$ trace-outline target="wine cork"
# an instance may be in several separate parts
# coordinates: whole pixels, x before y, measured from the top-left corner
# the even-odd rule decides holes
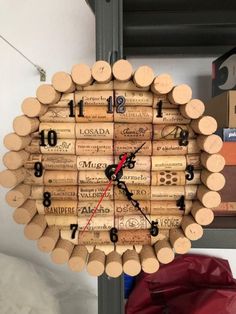
[[[19,224],[28,224],[31,220],[36,214],[37,213],[35,201],[31,200],[26,200],[26,202],[24,202],[24,204],[17,208],[15,210],[13,214],[13,218],[16,223]]]
[[[174,249],[177,254],[186,254],[191,248],[191,244],[190,240],[186,237],[184,235],[183,231],[180,229],[171,229],[170,232],[170,242]]]
[[[68,241],[67,240],[59,239],[55,247],[51,253],[51,258],[54,263],[59,264],[63,264],[68,262],[70,257],[73,250],[74,245]]]
[[[151,92],[141,91],[133,91],[119,90],[115,90],[115,98],[117,102],[119,96],[121,96],[125,98],[125,106],[133,106],[138,107],[136,106],[147,107],[152,107],[153,101],[153,95]],[[134,107],[133,110],[135,110]]]
[[[16,134],[17,134],[20,136],[26,136],[32,133],[38,129],[39,125],[39,120],[36,118],[29,118],[26,116],[22,115],[15,118],[13,122],[13,128]]]
[[[59,200],[55,200],[51,201],[51,205],[49,206],[44,206],[42,202],[42,200],[36,200],[36,207],[39,214],[43,214],[62,215],[67,215],[71,216],[73,215],[77,216],[78,212],[77,205],[77,201],[68,201],[70,200],[65,201]]]
[[[214,217],[214,212],[210,209],[203,206],[199,201],[195,201],[193,204],[193,206],[191,212],[192,215],[198,224],[205,226],[210,224],[213,221]]]
[[[78,239],[79,237],[79,232],[78,230],[74,231],[66,229],[62,229],[64,230],[60,230],[60,236],[61,238],[70,242],[75,245],[78,245],[79,243]],[[73,239],[72,236],[72,231],[73,233]]]
[[[28,159],[29,155],[29,153],[23,150],[17,152],[13,151],[7,152],[3,157],[3,162],[6,168],[10,169],[11,170],[15,170],[23,166],[27,159]]]
[[[169,170],[185,170],[187,165],[186,157],[184,156],[153,156],[151,157],[152,163],[152,169],[153,171],[164,170],[164,171]]]
[[[113,244],[103,245],[96,245],[96,246],[95,248],[103,252],[104,252],[104,253],[106,256],[112,252],[114,251],[114,244],[112,243]]]
[[[116,252],[122,256],[125,252],[129,250],[133,250],[134,248],[134,246],[133,245],[129,245],[125,244],[126,245],[122,244],[116,244],[115,248]]]
[[[124,253],[122,258],[123,262],[123,270],[127,275],[134,276],[138,275],[140,273],[141,269],[140,259],[139,256],[135,250],[134,249],[132,250],[128,250]]]
[[[65,108],[69,109],[67,108],[69,108],[68,104],[72,101],[75,106],[74,99],[74,93],[63,93],[58,101],[54,103],[52,103],[48,105],[48,109],[54,108],[58,107],[66,109]]]
[[[39,126],[39,132],[44,131],[44,135],[46,139],[48,136],[48,132],[52,130],[55,131],[58,139],[74,139],[76,136],[75,130],[76,124],[74,123],[55,123],[41,122]]]
[[[24,165],[25,168],[29,168],[30,169],[34,168],[35,164],[35,162],[41,162],[43,166],[43,169],[48,170],[77,170],[76,160],[77,160],[76,156],[74,155],[53,155],[31,154],[28,160]]]
[[[201,100],[197,99],[193,99],[184,105],[180,106],[180,112],[185,118],[190,119],[196,119],[200,118],[203,114],[205,110],[205,106],[203,102]]]
[[[85,92],[92,91],[113,91],[114,87],[113,81],[109,81],[108,83],[102,83],[94,81],[91,85],[86,86],[82,88],[82,91],[87,91]],[[79,90],[78,86],[77,84],[77,89]]]
[[[190,120],[182,116],[178,109],[163,109],[162,112],[162,116],[160,117],[158,116],[157,111],[156,109],[153,109],[153,124],[189,124],[190,122]]]
[[[60,234],[58,229],[54,227],[47,227],[44,232],[42,236],[37,240],[37,246],[39,250],[46,253],[50,253],[54,249],[59,238]]]
[[[173,261],[175,255],[170,244],[168,240],[164,239],[157,242],[156,243],[154,247],[155,252],[158,260],[159,260],[159,262],[163,264],[167,264]]]
[[[201,157],[201,162],[204,167],[208,170],[212,172],[218,172],[222,171],[225,165],[225,160],[223,156],[219,154],[212,154],[212,155],[205,152],[202,152]]]
[[[217,135],[213,134],[211,135],[206,136],[204,135],[199,135],[197,138],[197,143],[201,150],[203,150],[208,153],[210,154],[214,154],[218,153],[221,149],[223,145],[222,139]]]
[[[48,109],[46,113],[39,117],[39,120],[42,122],[61,123],[69,123],[67,122],[73,123],[75,122],[75,118],[74,116],[70,116],[70,109],[68,105],[66,106],[68,107],[58,107],[52,106],[54,107],[48,107]],[[73,110],[74,114],[75,113],[77,108],[75,106]]]
[[[170,229],[160,229],[157,236],[151,236],[151,245],[153,245],[159,241],[166,239],[167,240],[169,239],[169,235]]]
[[[150,186],[138,185],[140,186],[134,185],[127,185],[129,191],[133,194],[133,198],[136,200],[150,200],[151,194],[151,188]],[[114,189],[114,199],[117,200],[127,200],[127,197],[124,192],[119,189],[119,188],[115,186]]]
[[[182,222],[181,226],[183,231],[184,231],[185,236],[189,239],[193,241],[200,239],[203,235],[203,228],[197,223],[195,221],[189,214],[188,216],[184,216]]]
[[[39,102],[37,98],[33,97],[27,97],[22,103],[21,108],[23,113],[27,116],[31,118],[40,117],[38,116],[44,115],[48,108],[47,107],[47,106]]]
[[[150,231],[147,229],[140,229],[138,230],[119,230],[117,236],[118,234],[118,241],[115,243],[118,245],[129,245],[138,244],[136,245],[143,244],[151,244],[151,240]],[[78,242],[81,245],[90,245],[92,244],[101,246],[104,245],[108,245],[112,244],[110,237],[110,233],[107,229],[107,231],[86,231],[79,235]],[[163,231],[162,229],[161,232]]]
[[[176,104],[183,105],[187,103],[191,100],[192,95],[192,91],[190,87],[189,86],[185,84],[183,84],[175,86],[172,90],[168,95],[168,97],[171,103]]]
[[[158,228],[161,229],[167,229],[178,228],[181,224],[182,218],[183,218],[181,213],[174,215],[160,215],[162,214],[156,215],[150,215],[151,221],[154,221],[158,223]]]
[[[106,156],[113,155],[113,141],[111,140],[85,140],[81,139],[76,141],[76,155],[87,156]]]
[[[151,170],[151,157],[149,156],[136,156],[134,161],[135,161],[134,169],[138,171],[142,170],[149,171]],[[118,164],[120,160],[119,156],[115,156],[115,163]]]
[[[32,186],[31,189],[31,194],[30,198],[35,200],[44,198],[43,197],[43,193],[45,192],[49,192],[51,195],[51,199],[54,200],[77,200],[78,190],[77,192],[78,187],[76,186],[44,186],[46,187],[40,186]]]
[[[165,94],[169,93],[172,89],[174,85],[173,86],[173,81],[171,76],[169,74],[165,73],[164,73],[155,77],[155,78],[151,86],[151,89],[153,93],[160,94]]]
[[[154,73],[151,67],[147,66],[140,66],[134,73],[133,80],[135,84],[139,87],[146,87],[150,86],[154,79]]]
[[[201,117],[192,121],[191,124],[192,129],[198,134],[209,135],[213,133],[217,130],[217,123],[215,119],[213,117],[209,116],[204,116],[202,117]]]
[[[100,217],[95,215],[88,225],[88,222],[90,218],[90,217],[79,216],[78,219],[78,228],[83,231],[86,226],[86,230],[84,231],[104,231],[109,230],[114,227],[114,216],[100,216]]]
[[[19,184],[24,181],[26,174],[26,170],[22,167],[16,170],[5,170],[1,172],[0,173],[0,183],[3,187],[7,188],[11,188]]]
[[[79,110],[78,105],[75,109],[75,118],[76,122],[84,122],[82,123],[89,122],[89,123],[96,122],[113,122],[114,118],[113,117],[113,113],[109,113],[108,110],[108,105],[104,106],[84,106],[83,111],[83,116],[79,116]]]
[[[123,180],[127,183],[125,184],[136,185],[150,185],[151,181],[150,172],[148,171],[140,171],[128,170],[124,170],[123,173],[122,180]]]
[[[127,123],[152,123],[153,117],[153,109],[149,107],[138,106],[136,107],[128,106],[126,107],[125,108],[125,112],[123,113],[117,113],[115,110],[114,115],[114,122]]]
[[[123,200],[125,201],[119,200],[115,200],[115,207],[114,205],[115,214],[116,216],[133,215],[139,213],[138,211],[129,200]],[[145,201],[141,200],[143,201],[139,201],[139,204],[145,214],[150,214],[151,212],[151,206],[150,201]]]
[[[69,93],[74,91],[75,89],[75,85],[73,81],[72,82],[72,78],[68,73],[64,72],[58,72],[54,74],[52,78],[52,84],[56,91],[65,93]]]
[[[202,166],[200,158],[200,154],[188,154],[190,155],[186,155],[186,156],[187,165],[191,165],[195,168],[193,169],[202,169]]]
[[[76,138],[81,139],[105,139],[103,140],[109,139],[113,139],[113,123],[101,123],[98,122],[94,123],[80,123],[76,124],[75,130]]]
[[[101,251],[97,249],[96,249],[91,253],[90,253],[88,258],[87,265],[87,272],[92,276],[98,276],[102,275],[105,269],[105,254]]]
[[[78,195],[79,201],[90,201],[99,200],[100,198],[103,194],[106,187],[106,185],[97,185],[91,186],[93,185],[89,185],[85,186],[79,186],[78,189]],[[111,186],[104,197],[103,200],[112,200],[113,198],[113,186]]]
[[[108,83],[112,78],[112,72],[111,67],[109,63],[105,61],[99,60],[100,61],[96,61],[92,67],[92,77],[99,83]]]
[[[185,173],[184,171],[152,171],[151,177],[152,177],[151,185],[184,185],[186,184],[186,180]]]
[[[96,207],[96,206],[98,202],[96,201],[79,201],[78,204],[78,216],[81,217],[86,217],[86,216],[90,217]],[[112,201],[105,201],[103,200],[96,210],[96,216],[105,216],[114,215],[114,202]]]
[[[184,195],[186,200],[191,200],[196,198],[197,189],[197,185],[190,185],[186,186],[151,186],[151,200],[155,201],[156,200],[160,201],[163,200],[179,200],[179,198],[183,195]]]
[[[6,201],[10,207],[18,207],[22,205],[28,198],[30,195],[31,191],[31,187],[28,185],[22,184],[20,184],[14,188],[6,193]]]
[[[39,177],[35,176],[35,170],[27,169],[25,169],[26,175],[25,174],[24,184],[31,185],[31,186],[36,185],[43,185],[43,181],[44,173],[46,172],[43,172],[41,177]]]
[[[114,90],[132,91],[149,91],[149,87],[150,86],[146,87],[141,88],[136,86],[133,81],[122,82],[117,80],[112,81],[114,82]]]
[[[29,136],[19,136],[19,135],[15,133],[11,133],[5,136],[3,141],[4,145],[8,150],[15,151],[19,151],[23,149],[30,144],[31,140],[31,137]]]
[[[94,245],[87,245],[85,246],[89,254],[91,254],[95,249]]]
[[[43,104],[49,105],[50,104],[54,104],[58,102],[60,99],[61,95],[62,94],[55,90],[55,88],[50,84],[42,84],[37,88],[36,95],[37,99]]]
[[[103,185],[109,182],[108,178],[106,176],[104,171],[90,171],[84,170],[86,171],[79,171],[78,176],[78,184],[81,185],[95,184],[98,185],[100,184]]]
[[[142,141],[114,141],[114,152],[111,154],[117,155],[119,156],[125,152],[127,153],[131,153],[137,150],[144,142]],[[144,146],[137,152],[137,155],[146,156],[151,156],[152,154],[152,142],[150,141],[146,141]]]
[[[197,197],[205,207],[209,208],[213,208],[219,206],[220,202],[221,204],[221,199],[220,194],[215,191],[212,191],[210,190],[206,187],[202,185],[198,187],[197,193]]]
[[[108,91],[110,90],[101,91],[93,90],[91,91],[86,91],[76,92],[75,95],[75,103],[77,104],[82,100],[83,100],[84,108],[85,108],[88,106],[106,106],[108,109],[108,101],[109,97],[112,97],[113,100],[113,91]]]
[[[46,185],[56,186],[59,185],[77,185],[78,179],[78,172],[76,171],[53,171],[47,170],[49,171],[45,171],[43,178],[43,184]]]
[[[112,69],[113,76],[114,76],[116,80],[123,82],[129,81],[131,79],[133,71],[132,65],[127,60],[121,59],[120,59],[113,64]]]
[[[75,246],[70,257],[69,261],[68,262],[69,269],[75,272],[79,272],[83,270],[86,264],[88,256],[88,252],[85,246],[77,246],[79,245]]]
[[[210,190],[217,191],[221,190],[224,186],[226,181],[224,175],[221,173],[213,172],[215,173],[210,172],[207,170],[202,170],[201,175],[201,180]]]
[[[40,238],[45,230],[47,225],[44,215],[40,215],[36,214],[29,223],[25,226],[24,230],[24,234],[27,239],[32,240],[36,240]]]
[[[178,155],[195,154],[200,152],[200,148],[199,148],[196,140],[191,140],[190,138],[188,145],[186,146],[180,146],[178,140],[159,140],[155,141],[155,140],[152,142],[153,146],[153,156],[159,156],[174,155]]]
[[[114,159],[113,156],[77,156],[77,169],[80,170],[102,170],[104,171],[107,167],[107,166],[112,164],[114,163]]]
[[[47,222],[48,226],[54,226],[60,228],[58,229],[66,230],[70,230],[70,225],[73,224],[77,224],[78,222],[78,218],[75,216],[65,216],[55,215],[49,214],[51,215],[45,215],[45,218]]]
[[[140,256],[140,260],[142,268],[142,270],[146,273],[150,273],[148,274],[154,273],[159,269],[159,265],[160,266],[153,249],[152,246],[145,245],[142,249],[139,256]]]
[[[107,255],[106,262],[105,270],[106,274],[110,277],[115,278],[119,277],[122,273],[123,272],[122,261],[121,255],[114,251]]]
[[[40,146],[39,143],[39,139],[34,139],[29,146],[25,148],[26,151],[31,153],[32,154],[38,153],[47,154],[54,154],[58,155],[62,154],[71,155],[75,154],[75,150],[76,140],[68,139],[59,139],[57,140],[57,144],[54,146],[48,146],[50,145],[44,146]]]
[[[92,78],[91,70],[89,66],[85,64],[77,64],[72,67],[71,74],[73,80],[77,85],[82,86],[87,86],[91,84],[93,79]]]
[[[188,131],[188,138],[196,138],[196,136],[192,129],[187,125],[153,125],[153,138],[154,140],[169,139],[180,139],[181,133],[183,131]]]
[[[187,200],[186,202],[185,200],[185,207],[184,211],[179,209],[179,207],[177,207],[176,201],[151,201],[150,206],[151,204],[151,215],[161,215],[159,214],[166,215],[186,215],[190,213],[192,206],[192,201]]]
[[[179,105],[172,104],[169,100],[166,94],[153,94],[153,108],[157,109],[161,107],[163,109],[179,109]]]
[[[126,124],[118,123],[114,125],[114,139],[117,140],[151,140],[152,138],[152,125],[150,124],[141,124],[143,125],[137,124]]]

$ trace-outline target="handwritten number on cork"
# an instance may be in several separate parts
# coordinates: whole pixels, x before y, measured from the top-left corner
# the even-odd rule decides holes
[[[70,224],[70,230],[72,230],[71,239],[75,239],[75,235],[77,230],[78,230],[78,224]]]
[[[47,192],[44,192],[43,195],[44,199],[43,200],[43,204],[45,207],[49,207],[51,204],[51,193]]]
[[[114,227],[110,229],[110,238],[111,242],[116,243],[118,240],[118,234],[117,236],[118,231],[117,228]]]
[[[34,173],[35,177],[41,177],[43,172],[43,167],[41,162],[35,162],[34,167],[35,172]]]
[[[47,141],[49,146],[56,146],[57,142],[57,133],[53,130],[49,130],[47,136]],[[45,139],[45,134],[43,129],[40,133],[39,131],[40,139],[40,146],[47,146]]]

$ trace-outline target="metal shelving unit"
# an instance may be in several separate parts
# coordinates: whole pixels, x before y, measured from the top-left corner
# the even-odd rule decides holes
[[[111,63],[118,59],[130,56],[168,56],[179,55],[183,57],[190,56],[211,56],[220,54],[234,47],[236,40],[236,2],[229,0],[222,1],[204,0],[134,0],[85,0],[95,14],[96,24],[96,60],[105,60]],[[192,248],[219,248],[236,249],[236,217],[216,217],[213,223],[205,228],[203,238],[192,243]],[[122,305],[123,295],[123,277],[116,279],[110,279],[105,275],[98,279],[99,314],[124,314]]]

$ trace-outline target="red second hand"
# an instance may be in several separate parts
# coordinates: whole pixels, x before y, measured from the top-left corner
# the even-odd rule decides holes
[[[106,194],[108,190],[112,184],[113,180],[110,180],[108,184],[102,194],[101,197],[98,202],[92,213],[92,214],[89,219],[86,225],[82,231],[80,235],[82,236],[87,227],[90,223],[96,212],[98,208]],[[121,160],[117,166],[114,174],[117,175],[117,174],[121,169],[126,160],[128,155],[127,156],[127,152],[126,154],[124,154]]]

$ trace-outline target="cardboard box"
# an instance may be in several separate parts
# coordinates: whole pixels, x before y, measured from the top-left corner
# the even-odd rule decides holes
[[[228,90],[236,90],[236,48],[233,48],[233,49],[229,51],[214,61],[213,60],[212,67],[212,97],[216,96]]]
[[[219,128],[215,133],[221,137],[224,142],[236,142],[236,128]]]
[[[231,166],[235,166],[236,164],[236,142],[225,142],[224,141],[223,146],[220,152],[220,153],[225,159],[225,164]],[[236,182],[236,178],[235,176],[235,180]]]
[[[205,114],[213,116],[217,121],[219,129],[220,128],[236,128],[236,91],[229,91],[221,94],[211,99],[210,101],[206,103],[206,107]]]
[[[223,189],[219,191],[219,192],[221,196],[221,201],[224,202],[236,202],[236,179],[236,166],[225,166],[222,172],[222,173],[225,177],[226,181],[226,183]]]

